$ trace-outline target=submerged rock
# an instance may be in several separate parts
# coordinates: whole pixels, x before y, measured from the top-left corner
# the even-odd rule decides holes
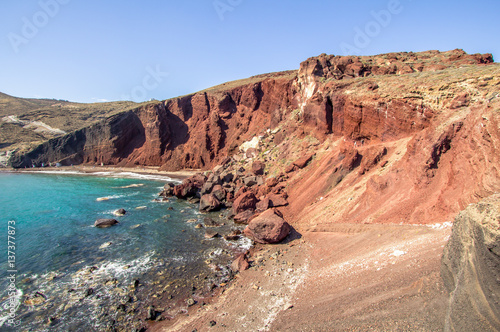
[[[98,228],[105,228],[113,226],[119,223],[116,219],[99,219],[95,221],[94,226]]]
[[[119,209],[113,212],[114,215],[117,216],[123,216],[128,212],[124,209],[123,208]]]
[[[220,236],[219,233],[213,230],[206,230],[205,234],[205,238],[210,239],[215,238]]]

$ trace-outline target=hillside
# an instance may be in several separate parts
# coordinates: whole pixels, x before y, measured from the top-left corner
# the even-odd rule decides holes
[[[74,103],[62,100],[50,99],[29,99],[19,98],[0,93],[0,151],[20,150],[25,152],[35,146],[55,137],[59,137],[107,118],[112,115],[123,111],[136,104],[132,102],[115,102],[87,104]]]

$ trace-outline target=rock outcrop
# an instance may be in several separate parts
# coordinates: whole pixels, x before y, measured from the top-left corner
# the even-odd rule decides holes
[[[495,194],[476,204],[470,206],[458,215],[455,220],[450,239],[445,248],[442,261],[442,276],[450,295],[450,300],[446,322],[445,331],[500,331],[500,194]]]
[[[119,223],[116,219],[99,219],[95,221],[94,226],[98,228],[107,228],[115,225]]]

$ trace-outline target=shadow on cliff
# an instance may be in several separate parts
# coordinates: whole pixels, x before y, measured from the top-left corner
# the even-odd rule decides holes
[[[169,143],[167,143],[166,150],[174,151],[178,146],[187,143],[190,137],[189,132],[189,128],[187,124],[179,117],[170,112],[167,112],[167,117],[169,129],[171,134]],[[192,110],[191,113],[187,115],[192,116]]]

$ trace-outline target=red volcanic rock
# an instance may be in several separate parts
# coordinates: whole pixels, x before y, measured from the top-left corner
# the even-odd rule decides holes
[[[288,165],[285,169],[285,173],[290,173],[295,171],[299,169],[297,166],[292,163],[293,164]]]
[[[272,207],[272,205],[271,200],[267,197],[257,203],[256,205],[256,209],[259,211],[263,212]]]
[[[267,198],[270,202],[270,207],[279,207],[288,205],[288,202],[286,196],[283,194],[280,195],[276,194],[269,194],[267,197]]]
[[[299,159],[294,162],[293,161],[293,166],[294,165],[301,169],[307,166],[307,165],[312,159],[314,155],[315,154],[310,154],[312,155],[307,155]]]
[[[179,185],[175,186],[173,190],[173,194],[179,198],[183,199],[196,196],[196,195],[200,190],[203,186],[207,178],[200,174],[197,174],[193,176],[186,179]]]
[[[266,180],[266,186],[270,188],[274,187],[281,181],[276,177],[272,177],[274,178],[270,178]]]
[[[299,74],[299,78],[309,76],[323,77],[329,79],[341,80],[348,78],[375,75],[407,74],[417,71],[432,71],[469,64],[489,64],[494,62],[491,54],[478,54],[470,55],[461,50],[453,50],[446,52],[431,51],[418,53],[406,52],[383,54],[375,56],[339,56],[323,54],[316,57],[312,57],[301,63]]]
[[[451,103],[450,106],[451,109],[456,109],[462,107],[468,106],[470,102],[470,98],[468,94],[467,93],[463,93],[454,98]]]
[[[263,175],[264,173],[265,168],[265,164],[261,161],[256,161],[252,163],[252,170],[253,174],[258,175]]]
[[[245,235],[256,242],[264,244],[271,244],[278,243],[284,239],[289,234],[291,229],[288,223],[272,209],[269,209],[250,221],[248,225],[244,230]]]
[[[249,268],[250,266],[246,256],[246,254],[241,254],[232,262],[231,266],[231,270],[234,272],[240,272],[245,270]]]
[[[238,224],[248,224],[248,221],[254,216],[255,212],[252,210],[246,210],[244,211],[239,213],[235,216],[233,218],[234,222]]]
[[[206,194],[201,197],[200,201],[199,210],[203,212],[209,212],[218,210],[222,207],[220,202],[214,194]]]
[[[237,214],[246,210],[254,210],[256,207],[257,202],[257,198],[255,196],[252,192],[246,192],[240,196],[234,201],[233,206],[233,211],[236,215]]]
[[[227,193],[225,189],[220,185],[216,185],[212,190],[212,192],[211,193],[221,202],[225,200],[227,196]]]
[[[247,192],[248,192],[248,189],[245,187],[243,186],[239,188],[236,192],[234,196],[235,199],[237,199],[241,196]]]

